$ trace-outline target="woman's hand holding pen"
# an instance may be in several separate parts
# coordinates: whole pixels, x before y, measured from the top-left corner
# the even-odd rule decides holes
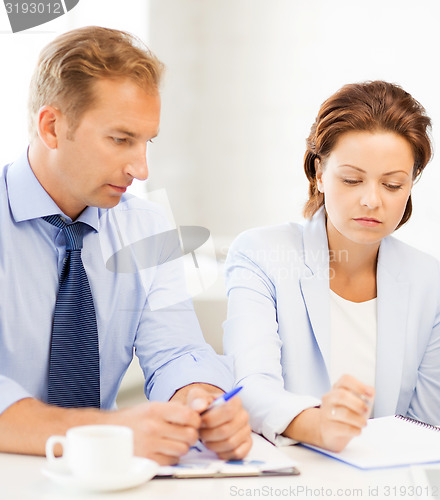
[[[318,446],[334,451],[341,451],[353,437],[359,435],[366,424],[371,413],[374,397],[374,388],[366,385],[349,375],[343,375],[333,386],[331,390],[323,396],[320,411],[319,426],[322,444]]]
[[[349,375],[343,375],[333,386],[331,390],[323,396],[320,407],[306,409],[293,419],[283,434],[286,436],[301,442],[307,443],[336,452],[342,451],[352,438],[360,434],[370,415],[374,399],[374,388],[366,385]]]

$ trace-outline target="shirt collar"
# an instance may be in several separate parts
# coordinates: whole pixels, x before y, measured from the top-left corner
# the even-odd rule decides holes
[[[39,182],[31,168],[28,158],[28,149],[14,162],[10,165],[6,174],[6,179],[11,210],[15,222],[20,222],[40,218],[46,216],[58,214],[65,218],[67,222],[71,222],[70,218],[64,214],[54,201]],[[96,207],[87,207],[76,220],[87,224],[97,231],[99,231],[99,209]]]

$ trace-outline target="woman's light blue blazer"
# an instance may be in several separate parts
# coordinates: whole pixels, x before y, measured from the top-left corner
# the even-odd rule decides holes
[[[226,285],[229,299],[227,319],[224,324],[224,352],[235,357],[236,385],[243,385],[242,400],[249,413],[253,429],[279,445],[286,439],[280,435],[295,416],[305,409],[320,404],[320,399],[330,388],[329,372],[330,340],[329,258],[344,258],[344,254],[329,256],[324,211],[322,207],[305,225],[293,223],[249,230],[241,234],[232,244],[226,263]],[[377,271],[377,332],[375,417],[396,414],[402,414],[434,424],[440,423],[440,264],[435,258],[413,248],[389,235],[380,244]]]

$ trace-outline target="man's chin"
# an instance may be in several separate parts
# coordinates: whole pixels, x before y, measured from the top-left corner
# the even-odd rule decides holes
[[[93,206],[99,208],[106,209],[110,209],[118,205],[121,200],[122,195],[118,196],[112,196],[111,198],[107,198],[102,200],[98,200],[94,203],[88,206]]]

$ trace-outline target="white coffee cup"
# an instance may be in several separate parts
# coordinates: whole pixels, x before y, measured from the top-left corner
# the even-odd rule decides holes
[[[47,440],[46,447],[46,455],[49,462],[57,466],[65,464],[75,478],[84,481],[102,481],[126,474],[132,465],[133,461],[133,431],[128,427],[112,425],[89,425],[74,427],[68,430],[65,437],[54,435]],[[54,454],[54,448],[59,443],[63,449],[63,457],[57,458]]]

